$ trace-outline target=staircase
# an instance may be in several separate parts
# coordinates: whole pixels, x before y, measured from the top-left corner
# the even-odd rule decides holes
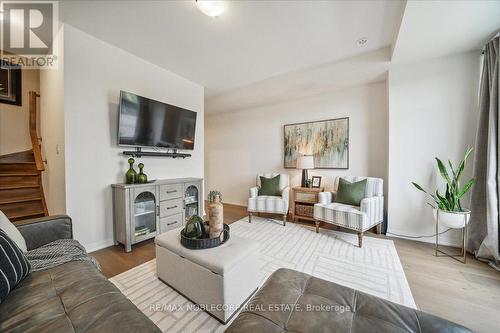
[[[42,171],[44,171],[44,166],[41,154],[41,148],[38,140],[36,129],[36,98],[39,96],[34,92],[30,92],[30,133],[33,149],[21,152],[0,156],[0,210],[5,213],[10,220],[15,222],[25,219],[37,217],[47,216],[48,214],[42,183]]]

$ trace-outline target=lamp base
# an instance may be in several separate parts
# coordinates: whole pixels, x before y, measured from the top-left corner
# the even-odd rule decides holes
[[[307,169],[303,169],[302,172],[301,188],[302,187],[307,187],[306,181],[308,180],[308,171]]]

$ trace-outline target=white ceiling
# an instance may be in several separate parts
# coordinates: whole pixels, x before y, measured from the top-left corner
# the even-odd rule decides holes
[[[242,110],[289,101],[358,85],[382,81],[386,79],[386,75],[390,64],[390,48],[384,48],[375,51],[333,62],[291,72],[254,83],[241,88],[234,89],[229,92],[205,98],[205,111],[210,114]]]
[[[206,96],[213,96],[282,74],[355,56],[390,46],[396,34],[401,18],[403,2],[399,1],[227,1],[226,13],[217,18],[207,17],[197,10],[192,0],[185,1],[65,1],[60,6],[62,20],[94,36],[206,87]],[[361,48],[355,41],[361,37],[368,37],[369,43]]]
[[[415,62],[473,50],[479,50],[500,28],[500,1],[496,0],[484,1],[408,1],[406,6],[392,57],[392,62],[398,64]]]

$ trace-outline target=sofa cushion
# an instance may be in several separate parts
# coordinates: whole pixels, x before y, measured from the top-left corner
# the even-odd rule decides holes
[[[19,283],[31,272],[31,266],[27,259],[21,250],[11,238],[0,228],[0,302],[3,302],[14,288]]]
[[[288,209],[286,201],[280,196],[274,196],[260,195],[256,197],[248,199],[248,211],[252,212],[253,211],[273,213],[286,213],[287,208]]]
[[[335,203],[319,204],[314,205],[314,218],[318,220],[356,230],[363,231],[371,227],[366,213],[361,211],[360,207],[333,202]]]
[[[261,185],[258,191],[258,195],[262,195],[277,196],[281,195],[280,186],[280,175],[278,175],[272,178],[267,178],[263,176],[260,176],[260,181]]]
[[[105,332],[114,331],[122,333],[133,332],[161,332],[158,328],[110,282],[101,274],[91,262],[85,261],[74,261],[46,270],[32,273],[13,290],[5,301],[0,304],[0,332],[26,332],[30,331],[43,332]]]
[[[339,184],[335,198],[335,202],[346,204],[348,205],[359,206],[362,199],[364,198],[367,180],[366,179],[356,182],[350,182],[342,178],[339,180]]]
[[[4,213],[0,210],[0,229],[1,229],[8,235],[11,240],[15,242],[18,247],[24,252],[28,251],[27,250],[27,247],[26,242],[24,238],[18,229],[10,221]]]
[[[377,297],[296,271],[288,269],[279,269],[272,274],[226,331],[226,333],[275,332],[349,332],[353,333],[368,332],[472,332],[466,328],[448,321],[417,310],[402,306]]]

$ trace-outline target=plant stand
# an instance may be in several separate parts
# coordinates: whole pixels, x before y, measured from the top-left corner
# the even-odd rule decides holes
[[[460,254],[451,254],[447,253],[439,248],[439,216],[441,211],[437,210],[436,223],[436,232],[435,255],[437,257],[442,257],[446,256],[456,260],[464,264],[466,263],[466,252],[467,232],[467,228],[468,222],[466,213],[464,216],[464,226],[462,229],[462,245]]]

